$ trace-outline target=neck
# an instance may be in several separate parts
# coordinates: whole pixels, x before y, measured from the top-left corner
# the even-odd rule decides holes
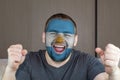
[[[66,60],[59,62],[57,62],[51,59],[51,58],[48,54],[46,50],[45,57],[46,59],[48,64],[54,67],[58,68],[62,66],[68,62],[70,58],[71,54],[70,54]]]

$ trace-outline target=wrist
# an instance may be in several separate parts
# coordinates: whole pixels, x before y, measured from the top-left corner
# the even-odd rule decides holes
[[[16,73],[17,69],[14,69],[8,66],[6,68],[6,72],[9,72]]]
[[[120,74],[120,68],[118,67],[114,70],[116,71],[113,71],[112,75],[116,75]]]
[[[2,80],[16,80],[15,75],[16,74],[16,70],[14,70],[7,65],[6,68],[5,72],[2,78]]]
[[[120,78],[120,68],[118,67],[117,69],[110,74],[109,75],[110,80],[119,80]]]

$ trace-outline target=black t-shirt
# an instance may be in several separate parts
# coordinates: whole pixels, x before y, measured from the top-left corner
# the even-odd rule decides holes
[[[41,50],[37,52],[31,52],[28,54],[27,55],[25,61],[20,66],[16,73],[16,79],[19,80],[92,80],[94,79],[96,75],[105,71],[104,68],[104,67],[96,58],[89,54],[84,53],[76,50],[73,50],[72,53],[70,60],[64,65],[58,68],[52,66],[48,64],[45,58],[45,50]]]

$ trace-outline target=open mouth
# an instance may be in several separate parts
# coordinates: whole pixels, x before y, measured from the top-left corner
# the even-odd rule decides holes
[[[61,45],[53,45],[53,47],[56,53],[59,54],[63,54],[61,53],[65,50],[65,46]]]

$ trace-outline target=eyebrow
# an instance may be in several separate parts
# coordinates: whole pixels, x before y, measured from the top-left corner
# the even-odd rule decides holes
[[[51,30],[48,32],[53,32],[60,33],[71,34],[72,34],[70,31],[66,31],[60,32],[56,30]]]

